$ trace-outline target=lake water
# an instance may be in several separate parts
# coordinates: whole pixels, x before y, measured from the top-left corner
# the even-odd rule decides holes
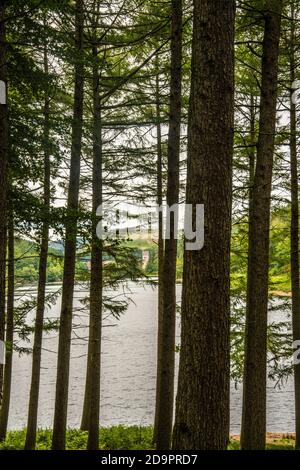
[[[105,322],[102,351],[101,425],[106,426],[119,424],[136,425],[148,425],[153,423],[155,400],[156,340],[157,328],[157,291],[149,286],[145,287],[130,283],[132,301],[127,311],[118,321],[108,317]],[[74,303],[74,325],[71,355],[68,419],[68,427],[78,427],[80,423],[84,391],[87,343],[87,315],[82,306],[80,300],[84,295],[84,288],[76,288]],[[38,418],[38,427],[43,428],[52,427],[54,405],[58,338],[56,331],[44,336],[42,359],[40,402]],[[20,429],[26,426],[31,370],[31,356],[15,354],[13,362],[13,377],[9,429]],[[267,431],[272,432],[294,432],[293,383],[290,379],[283,388],[274,388],[274,383],[269,383],[267,397]],[[231,433],[236,434],[240,431],[242,396],[242,385],[231,384]],[[60,297],[57,301],[47,312],[47,316],[53,318],[58,317],[60,312]],[[52,286],[47,289],[54,292],[58,286]],[[180,325],[178,320],[177,332],[178,342]],[[178,298],[182,287],[178,286]],[[22,293],[19,289],[18,294],[19,300]],[[31,294],[36,294],[32,289]],[[121,290],[118,295],[123,295]]]

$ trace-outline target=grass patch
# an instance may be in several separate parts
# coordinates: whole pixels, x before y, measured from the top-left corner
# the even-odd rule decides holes
[[[101,428],[100,433],[100,448],[104,450],[149,450],[152,446],[152,427],[147,427],[131,426],[127,427],[123,426],[115,426],[107,428]],[[66,444],[66,450],[85,450],[87,442],[87,432],[75,429],[70,429],[67,431]],[[0,443],[0,450],[20,450],[24,449],[26,430],[8,432],[5,442]],[[37,441],[36,450],[51,450],[52,430],[39,430],[37,434]]]
[[[105,450],[149,450],[153,449],[152,441],[153,429],[151,426],[147,427],[131,426],[121,426],[104,427],[100,429],[100,449]],[[295,442],[293,435],[280,435],[280,437],[268,433],[266,450],[293,450]],[[85,450],[87,443],[87,432],[74,429],[67,430],[66,447],[67,450]],[[5,442],[0,443],[0,450],[23,450],[25,442],[26,430],[8,432]],[[47,429],[45,430],[39,430],[37,434],[37,441],[36,450],[51,450],[52,430]],[[230,441],[228,450],[239,450],[239,436],[234,436]]]
[[[271,433],[268,435],[267,433],[266,446],[266,450],[294,450],[295,444],[295,440],[293,436],[289,436],[275,437],[273,438]],[[229,447],[228,445],[228,450],[239,450],[240,446],[239,438],[236,436],[230,440]]]

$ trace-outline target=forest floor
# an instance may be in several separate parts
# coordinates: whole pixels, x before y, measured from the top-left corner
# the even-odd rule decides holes
[[[277,297],[292,297],[292,293],[288,291],[289,292],[283,291],[272,291],[271,290],[270,295]]]
[[[100,437],[100,448],[104,450],[149,450],[153,449],[152,440],[152,427],[127,426],[115,426],[108,428],[101,428]],[[295,439],[294,434],[267,433],[267,450],[294,450]],[[87,439],[87,432],[71,429],[67,430],[67,439],[66,448],[69,450],[82,450],[86,449]],[[12,431],[7,434],[6,441],[0,445],[0,450],[22,450],[24,447],[26,431],[22,430],[20,431]],[[37,450],[51,450],[51,444],[52,430],[39,430],[37,437]],[[239,436],[233,435],[230,442],[229,450],[239,450]]]
[[[285,434],[281,433],[267,433],[266,438],[266,450],[293,450],[295,445],[295,435],[292,433]],[[230,441],[229,450],[239,450],[239,445],[240,435],[230,435]]]

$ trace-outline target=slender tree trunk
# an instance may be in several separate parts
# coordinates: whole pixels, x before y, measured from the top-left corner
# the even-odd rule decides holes
[[[249,190],[250,197],[249,197],[251,201],[252,198],[251,193],[253,186],[254,182],[255,170],[255,165],[256,155],[255,146],[256,142],[255,137],[256,112],[256,107],[255,98],[253,94],[252,94],[250,98],[250,142],[249,165],[249,180],[250,192]]]
[[[101,357],[102,314],[102,291],[103,287],[102,272],[102,241],[98,239],[96,232],[97,224],[99,220],[95,217],[92,230],[93,236],[92,240],[91,261],[90,302],[90,355],[88,365],[90,372],[90,394],[88,432],[89,430],[87,446],[88,450],[99,450],[99,421],[100,399],[100,379]],[[99,73],[98,52],[95,46],[93,52],[94,65],[93,66],[93,108],[94,120],[93,143],[93,216],[95,216],[97,209],[102,203],[102,147],[101,122],[100,78]]]
[[[81,429],[89,431],[88,448],[98,449],[99,445],[99,423],[100,389],[101,349],[102,321],[102,294],[103,290],[102,255],[102,242],[97,238],[96,230],[99,220],[96,216],[97,209],[102,203],[102,142],[101,119],[100,80],[100,67],[97,47],[93,47],[93,118],[93,194],[92,209],[94,218],[92,228],[91,265],[90,296],[90,313],[89,336],[86,379],[83,410],[81,425]],[[95,14],[94,23],[94,33],[97,34],[97,27],[99,20],[99,5],[94,4],[94,10]],[[93,413],[92,420],[89,419]]]
[[[177,247],[175,217],[170,219],[170,238],[165,240],[165,245],[163,269],[163,311],[161,327],[161,333],[160,376],[158,382],[160,390],[160,397],[158,401],[158,415],[156,445],[157,449],[169,449],[171,444],[174,398],[175,340],[176,304],[176,269]],[[170,208],[179,202],[179,177],[180,143],[181,103],[182,54],[182,0],[172,0],[172,23],[171,46],[171,73],[170,96],[170,110],[168,144],[168,174],[166,203]]]
[[[91,326],[92,328],[91,319],[91,315],[90,313],[89,334],[88,348],[87,359],[87,367],[86,374],[85,389],[84,396],[83,409],[80,428],[83,431],[88,431],[89,429],[90,404],[91,402],[91,373],[90,360],[92,352],[91,351]]]
[[[290,65],[291,97],[290,100],[290,160],[291,182],[291,225],[290,229],[291,269],[292,306],[293,341],[300,341],[300,297],[299,262],[299,200],[298,177],[297,146],[297,127],[296,106],[293,100],[293,92],[292,87],[296,77],[295,76],[296,65],[295,60],[295,12],[293,3],[291,8],[292,12],[291,35],[290,52],[291,50]],[[294,371],[295,408],[295,422],[296,440],[295,445],[296,449],[300,449],[300,364],[294,364]]]
[[[11,389],[12,369],[13,347],[14,321],[14,242],[14,232],[13,213],[11,208],[9,216],[8,233],[8,278],[7,301],[7,310],[6,333],[6,356],[4,370],[3,399],[0,414],[0,441],[5,440],[6,436],[9,413]]]
[[[257,162],[255,172],[249,216],[249,241],[247,298],[245,344],[245,351],[241,448],[252,450],[265,448],[266,419],[266,386],[267,364],[267,327],[268,305],[268,280],[270,209],[276,114],[279,46],[281,19],[282,1],[266,1],[265,20],[265,28],[263,44],[262,73],[259,130],[257,150]]]
[[[234,32],[235,2],[230,0],[194,0],[194,24],[193,28],[191,92],[189,110],[187,182],[186,199],[187,204],[204,204],[205,212],[205,244],[201,251],[185,251],[184,260],[181,327],[181,348],[175,423],[173,437],[173,449],[186,449],[221,450],[227,447],[229,436],[229,403],[230,365],[229,353],[230,349],[229,337],[230,301],[230,257],[232,178],[234,87]]]
[[[87,361],[86,377],[85,386],[83,409],[80,428],[83,431],[88,431],[89,429],[90,406],[91,400],[92,400],[91,395],[91,369],[90,360],[92,353],[91,349],[92,347],[91,340],[92,336],[91,327],[92,329],[91,314],[90,312],[89,335]]]
[[[291,126],[290,153],[291,163],[291,230],[291,273],[292,295],[292,310],[293,340],[298,342],[300,338],[300,297],[299,274],[299,203],[297,154],[296,131],[296,112],[295,105],[291,102],[290,120]],[[295,407],[296,443],[296,448],[300,450],[300,365],[295,363],[294,368]]]
[[[251,144],[249,158],[250,158],[249,165],[249,198],[248,219],[252,210],[253,194],[254,180],[255,176],[256,156],[256,149],[255,145],[256,143],[255,136],[255,132],[256,110],[254,97],[255,96],[251,95],[250,104],[251,109],[250,112],[250,146]],[[250,228],[248,223],[248,239],[249,235]]]
[[[75,31],[75,48],[76,52],[75,75],[74,102],[74,109],[72,131],[71,161],[67,207],[68,211],[66,223],[65,245],[64,268],[63,280],[58,353],[56,393],[52,448],[55,450],[61,450],[65,448],[69,379],[70,355],[72,324],[72,317],[74,286],[76,253],[77,219],[80,177],[80,166],[83,120],[84,69],[82,56],[83,48],[83,40],[84,4],[83,0],[76,0]]]
[[[6,215],[7,195],[7,182],[8,148],[8,110],[6,98],[5,101],[0,101],[0,341],[4,341],[5,329],[5,301],[6,279],[6,249],[7,227]],[[4,21],[7,1],[2,1],[0,7],[0,86],[7,88],[6,41],[5,23]],[[1,397],[3,385],[3,367],[0,363],[0,395]],[[7,92],[5,94],[7,98]]]
[[[153,437],[153,443],[155,444],[156,440],[158,423],[160,422],[159,413],[159,401],[161,396],[160,391],[160,381],[162,358],[162,327],[163,305],[163,262],[164,252],[163,229],[163,215],[161,211],[159,212],[158,229],[158,322],[157,345],[157,366],[156,389],[156,396],[155,415]],[[156,80],[156,116],[157,122],[156,126],[157,134],[157,205],[162,208],[163,198],[163,189],[162,166],[162,151],[161,118],[160,100],[159,77],[159,73],[157,73]]]
[[[35,449],[37,424],[38,407],[40,380],[41,355],[45,304],[45,298],[47,275],[48,244],[49,242],[49,221],[50,199],[51,194],[50,187],[50,173],[51,169],[50,164],[49,132],[50,126],[50,102],[48,90],[45,91],[44,112],[44,172],[43,219],[39,264],[39,275],[37,299],[37,304],[33,350],[32,361],[32,369],[30,395],[29,404],[26,436],[25,445],[25,450],[31,450]],[[47,76],[48,73],[48,56],[47,49],[45,46],[44,53],[44,71]]]

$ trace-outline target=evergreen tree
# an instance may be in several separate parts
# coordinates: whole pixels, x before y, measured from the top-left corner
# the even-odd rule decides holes
[[[183,279],[181,348],[173,445],[173,449],[226,449],[229,437],[229,334],[230,300],[229,283],[231,214],[232,160],[233,153],[234,65],[233,51],[234,41],[234,19],[235,5],[233,1],[228,2],[197,0],[194,4],[194,22],[192,52],[192,68],[191,91],[189,108],[188,157],[186,203],[195,205],[205,204],[205,245],[201,251],[185,251]]]

